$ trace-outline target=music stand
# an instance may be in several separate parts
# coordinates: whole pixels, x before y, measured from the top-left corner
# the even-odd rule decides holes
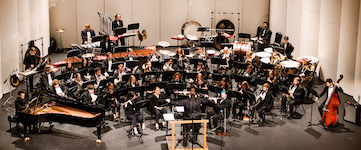
[[[195,79],[196,75],[197,77],[198,72],[187,72],[186,74],[186,78],[190,78]]]
[[[102,41],[102,40],[106,38],[106,35],[100,35],[96,36],[93,36],[92,38],[92,42]]]
[[[168,122],[170,121],[174,121],[175,119],[174,114],[170,113],[166,113],[168,114],[163,114],[163,118],[165,122],[166,120],[166,134],[161,136],[156,137],[156,139],[161,138],[160,142],[161,141],[167,140],[166,139],[167,136],[171,136],[171,134],[168,134]]]
[[[208,85],[208,91],[210,91],[215,93],[219,93],[224,90],[222,88],[211,85]]]
[[[212,75],[212,79],[215,81],[220,81],[224,76],[229,83],[231,81],[231,77],[229,75],[223,74],[224,75],[221,74],[215,73]]]
[[[131,47],[129,46],[125,46],[121,45],[123,46],[115,46],[113,49],[113,53],[127,52],[127,49]]]
[[[245,81],[250,82],[251,78],[249,77],[237,75],[235,76],[234,77],[235,81],[237,82],[241,82]]]
[[[190,58],[189,61],[190,59],[190,64],[194,64],[195,66],[199,63],[197,62],[203,62],[203,59],[197,58]]]
[[[92,84],[92,85],[96,83],[96,80],[91,80],[84,82],[82,85],[82,87],[83,89],[87,87],[87,85]]]
[[[131,75],[134,75],[138,81],[139,79],[139,74],[128,74],[128,73],[122,76],[122,78],[123,81],[128,81]]]
[[[220,43],[221,49],[225,49],[223,48],[227,46],[229,48],[233,47],[233,43]]]
[[[241,39],[239,38],[244,39],[248,39],[248,42],[250,40],[251,36],[251,34],[247,33],[238,33],[238,39]]]
[[[261,69],[269,69],[273,70],[274,69],[274,65],[273,64],[263,63],[261,67],[263,68]]]
[[[128,25],[128,30],[132,30],[132,31],[134,35],[134,30],[139,29],[139,23],[133,23]],[[132,37],[133,39],[133,47],[134,45],[134,36]],[[129,41],[128,40],[128,42],[129,42]],[[129,44],[128,43],[128,45],[129,45]]]
[[[182,90],[186,88],[186,83],[169,83],[168,85],[170,90]]]
[[[133,68],[138,65],[139,65],[139,60],[131,60],[133,61],[128,60],[127,62],[126,60],[126,67],[129,68]]]
[[[115,29],[115,34],[118,35],[122,35],[122,34],[126,33],[127,29],[128,28],[123,27],[119,27]]]

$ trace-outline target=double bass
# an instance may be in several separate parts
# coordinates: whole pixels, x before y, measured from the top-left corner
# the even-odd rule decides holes
[[[340,103],[339,98],[336,92],[335,93],[336,87],[333,88],[332,95],[328,98],[330,99],[328,104],[327,109],[329,111],[324,110],[323,113],[321,123],[327,127],[331,125],[334,126],[336,125],[338,117],[338,108]],[[337,81],[338,84],[343,78],[343,75],[340,75],[340,77]]]

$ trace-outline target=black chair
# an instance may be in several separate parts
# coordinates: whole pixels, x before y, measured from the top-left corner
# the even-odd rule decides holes
[[[275,36],[275,39],[274,44],[280,45],[281,44],[282,36],[283,36],[282,33],[278,32],[277,32]]]
[[[251,36],[251,34],[247,33],[238,33],[238,39],[248,39],[248,42],[250,40]]]
[[[74,56],[79,57],[81,53],[81,50],[79,49],[73,49],[75,50],[71,50],[67,52],[67,58],[72,57]]]

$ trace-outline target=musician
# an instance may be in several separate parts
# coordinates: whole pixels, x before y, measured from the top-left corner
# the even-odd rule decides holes
[[[97,84],[96,82],[96,87],[98,87],[101,80],[105,80],[108,76],[109,78],[109,74],[106,72],[105,71],[104,76],[102,73],[100,68],[98,67],[96,68],[95,69],[95,76],[94,74]]]
[[[283,94],[282,99],[281,97],[282,101],[281,108],[281,112],[286,112],[286,103],[288,100],[289,106],[289,117],[287,118],[291,119],[294,118],[294,111],[293,113],[294,108],[296,105],[300,105],[303,101],[305,93],[305,92],[302,86],[301,88],[300,81],[300,77],[295,77],[293,80],[293,84],[290,86],[287,94]]]
[[[229,71],[226,66],[222,65],[220,66],[219,66],[217,70],[213,70],[213,73],[217,73],[223,75],[229,74],[231,73],[227,71]]]
[[[196,76],[196,78],[194,82],[192,82],[192,85],[199,89],[203,89],[207,90],[208,89],[207,86],[207,81],[204,80],[204,75],[203,77],[202,73],[198,73]]]
[[[163,69],[165,71],[170,71],[179,70],[179,67],[175,64],[174,63],[173,59],[170,59],[169,61],[164,64]]]
[[[255,72],[254,70],[254,66],[251,64],[247,66],[247,70],[242,74],[242,76],[249,77],[250,77],[250,84],[254,84],[256,80],[257,74],[256,70]]]
[[[333,83],[332,79],[328,78],[327,80],[326,78],[326,85],[324,89],[323,90],[320,95],[316,95],[317,99],[316,97],[315,101],[318,101],[320,97],[321,97],[326,94],[326,98],[325,99],[322,103],[318,108],[321,118],[323,114],[323,111],[328,111],[327,108],[328,105],[330,101],[332,94],[333,94],[332,91],[334,91],[337,95],[339,98],[339,92],[343,92],[343,90],[338,83],[333,84]],[[337,89],[334,89],[335,88]]]
[[[156,50],[155,49],[151,49],[150,53],[147,57],[147,60],[153,62],[159,62],[160,60],[160,56],[156,54]]]
[[[128,82],[125,84],[125,87],[138,87],[139,85],[137,80],[135,76],[133,75],[132,74],[129,78]]]
[[[32,48],[28,51],[30,52],[26,54],[24,59],[25,69],[28,70],[34,69],[39,63],[40,59],[40,57],[36,55],[37,50],[36,47],[30,47]],[[33,75],[29,75],[29,80],[30,92],[34,91],[33,90]]]
[[[231,103],[228,97],[227,96],[227,92],[224,90],[222,90],[220,95],[221,95],[220,99],[214,99],[213,98],[214,102],[212,105],[213,109],[208,111],[207,114],[208,118],[209,118],[210,126],[211,130],[214,126],[216,129],[218,126],[218,120],[222,118],[222,116],[226,117],[229,116],[231,105]],[[226,116],[224,116],[224,109],[226,109]],[[213,120],[213,124],[211,123]]]
[[[71,62],[67,62],[64,69],[62,70],[62,74],[69,73],[69,75],[65,76],[65,79],[72,79],[74,76],[75,69],[72,64]]]
[[[164,99],[166,98],[165,95],[160,93],[160,89],[157,85],[154,90],[154,92],[152,96],[150,96],[150,104],[149,111],[151,111],[151,113],[155,115],[155,122],[156,120],[155,129],[156,131],[159,130],[159,121],[163,114],[167,113],[167,111],[165,107],[161,105],[165,102]],[[163,119],[162,123],[163,127],[165,126],[165,122]]]
[[[204,57],[206,57],[205,53],[202,47],[198,47],[200,48],[196,51],[198,52],[195,52],[193,56],[199,58],[204,59]]]
[[[227,46],[225,47],[224,48],[224,49],[220,51],[220,55],[219,55],[221,59],[227,60],[226,61],[226,65],[224,66],[229,67],[229,62],[231,58],[231,52]]]
[[[106,96],[105,107],[108,108],[110,107],[112,111],[113,116],[113,120],[117,119],[119,117],[120,107],[119,107],[120,105],[117,99],[117,95],[114,95],[114,84],[110,82],[107,83],[107,88],[104,89],[103,93],[106,93]]]
[[[81,64],[78,68],[78,70],[88,69],[89,68],[89,64],[87,59],[83,58],[81,62]]]
[[[15,107],[16,111],[15,114],[17,117],[18,113],[19,112],[20,112],[24,111],[27,107],[28,105],[26,103],[25,96],[25,92],[20,90],[18,93],[18,96],[16,100],[15,101]]]
[[[175,83],[180,84],[181,83],[185,83],[184,79],[183,81],[182,79],[182,75],[178,72],[177,72],[173,75],[173,79],[169,82],[171,83]]]
[[[249,83],[247,81],[243,81],[239,86],[238,90],[241,94],[242,95],[241,97],[237,97],[237,100],[233,102],[232,113],[234,118],[240,117],[240,119],[243,119],[243,110],[244,106],[249,106],[254,101],[247,95],[247,91],[249,93],[254,93],[255,89],[250,87]],[[239,112],[237,116],[236,109],[239,108]]]
[[[247,54],[247,55],[244,61],[246,63],[252,64],[254,56],[253,57],[253,52],[252,51],[248,51]]]
[[[82,86],[84,82],[82,79],[82,77],[80,73],[76,73],[75,76],[75,78],[71,80],[74,80],[72,81],[76,83],[77,88],[74,94],[73,93],[74,98],[79,99],[80,99],[80,97],[82,93]]]
[[[76,83],[78,83],[76,84],[82,86],[82,85],[84,82],[83,81],[80,73],[76,73],[75,75],[75,79],[72,80]]]
[[[134,134],[138,136],[139,135],[138,130],[137,128],[139,127],[138,124],[143,123],[143,117],[140,112],[140,107],[136,105],[140,100],[140,99],[136,94],[134,91],[129,91],[129,95],[126,102],[123,104],[124,106],[127,118],[127,119],[132,121],[132,123]]]
[[[87,44],[92,42],[92,38],[96,35],[95,34],[94,30],[90,28],[90,24],[85,24],[85,29],[81,31],[82,42],[83,44]]]
[[[123,64],[119,64],[118,67],[118,69],[114,71],[114,74],[113,74],[115,78],[114,80],[114,84],[118,86],[120,85],[123,80],[122,79],[122,78],[126,73],[125,69],[124,71],[124,66]],[[128,71],[130,70],[129,68]]]
[[[263,44],[261,45],[268,45],[270,43],[270,39],[271,39],[272,32],[269,28],[269,24],[268,22],[264,22],[262,32],[261,30],[260,35],[257,36],[259,36],[259,40],[263,41]]]
[[[132,48],[128,48],[128,54],[129,52],[128,56],[125,56],[124,59],[127,60],[134,61],[132,60],[137,60],[138,58],[138,56],[137,56]]]
[[[88,104],[95,104],[98,97],[95,93],[94,88],[94,86],[90,84],[88,85],[87,86],[87,91],[84,92],[81,97],[83,103]]]
[[[251,113],[251,122],[255,121],[254,120],[254,116],[256,110],[259,114],[260,120],[261,118],[260,122],[263,123],[265,122],[265,119],[264,112],[267,111],[271,110],[273,106],[273,99],[272,94],[269,90],[270,85],[267,83],[266,82],[263,86],[262,92],[256,97],[257,101],[254,107],[252,108]]]
[[[106,67],[108,73],[109,72],[113,72],[112,64],[114,63],[114,58],[111,52],[107,52],[107,59],[103,60],[103,67]]]
[[[176,50],[176,55],[174,57],[178,59],[178,65],[181,70],[183,70],[185,68],[185,64],[184,64],[186,60],[186,55],[184,54],[184,50],[182,48],[178,47]]]
[[[222,77],[222,78],[217,84],[216,82],[216,86],[217,86],[223,89],[229,91],[227,90],[231,90],[231,88],[232,88],[230,83],[227,81],[226,77]]]
[[[170,101],[170,99],[166,99],[167,102],[173,105],[180,106],[184,106],[184,111],[185,109],[184,116],[184,120],[200,120],[201,118],[201,108],[202,104],[204,104],[208,103],[208,99],[198,97],[196,94],[196,92],[195,87],[191,87],[189,95],[189,98],[183,100],[177,101]],[[183,136],[184,140],[183,142],[183,146],[186,146],[187,144],[188,138],[190,133],[188,132],[193,128],[194,128],[193,133],[193,137],[192,141],[193,143],[197,143],[197,139],[200,127],[201,127],[200,124],[184,124],[183,127]]]
[[[108,52],[112,52],[113,42],[110,40],[109,35],[105,35],[105,39],[104,37],[100,43],[100,47],[102,48],[102,52],[103,54]]]
[[[142,65],[143,73],[150,72],[153,70],[152,63],[151,61],[148,61]]]
[[[50,89],[50,92],[57,95],[61,97],[67,97],[66,92],[67,94],[67,91],[65,87],[60,85],[60,81],[58,79],[54,79],[52,82],[52,86],[53,85]]]
[[[290,43],[289,42],[289,38],[290,37],[286,36],[284,38],[284,43],[281,43],[281,47],[284,48],[284,52],[283,54],[287,56],[288,59],[292,59],[293,55],[292,57],[292,53],[294,49],[293,45]]]
[[[194,71],[200,73],[204,72],[205,71],[205,67],[203,63],[204,62],[198,62],[197,65],[193,70]]]
[[[119,19],[121,19],[121,15],[120,14],[116,14],[115,17],[115,19],[112,23],[112,29],[114,33],[115,36],[119,36],[118,35],[116,32],[116,28],[121,27],[123,27],[123,21]],[[121,42],[121,46],[122,44],[124,47],[125,43],[124,37],[121,37],[117,39]],[[118,45],[117,43],[116,45]]]
[[[43,87],[47,88],[47,89],[52,86],[52,83],[54,79],[55,75],[51,69],[51,66],[50,65],[46,65],[45,68],[45,72],[42,73],[40,79],[40,83],[41,83]]]

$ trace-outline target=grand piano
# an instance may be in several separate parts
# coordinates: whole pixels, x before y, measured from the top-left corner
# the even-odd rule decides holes
[[[24,127],[24,137],[28,137],[28,133],[27,128],[34,126],[38,127],[38,124],[45,122],[55,122],[72,124],[87,127],[97,127],[97,134],[98,136],[96,142],[101,144],[101,127],[105,120],[105,110],[103,105],[95,105],[85,104],[69,98],[65,98],[57,96],[53,94],[43,94],[45,95],[38,96],[38,98],[30,103],[28,108],[21,112],[18,112],[18,121],[22,123]]]

